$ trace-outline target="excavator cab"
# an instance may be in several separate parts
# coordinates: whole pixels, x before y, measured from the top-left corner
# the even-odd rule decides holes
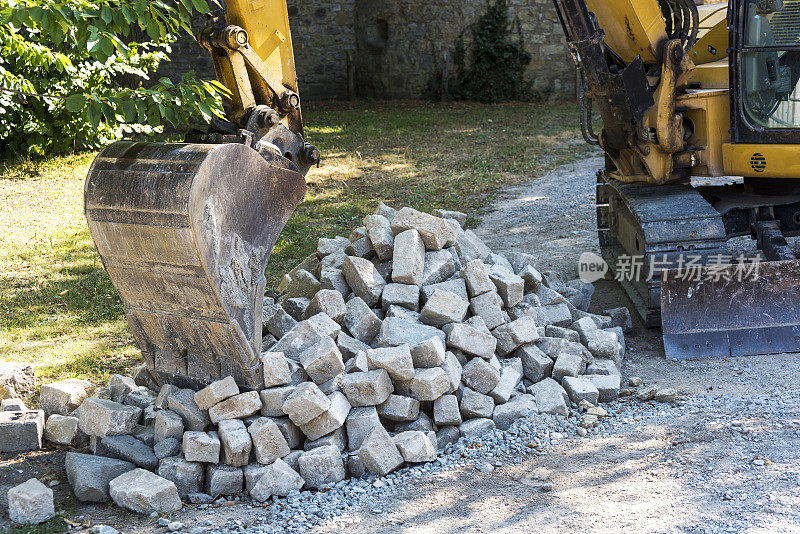
[[[222,9],[212,13],[198,40],[212,55],[217,78],[229,90],[224,118],[215,118],[207,128],[187,133],[185,143],[116,142],[102,151],[91,166],[85,185],[85,211],[89,229],[106,270],[120,296],[129,325],[154,381],[196,388],[231,375],[242,388],[256,389],[264,385],[260,359],[262,336],[262,309],[266,283],[264,272],[269,256],[283,227],[306,193],[305,174],[320,161],[319,150],[305,142],[286,0],[227,0]]]

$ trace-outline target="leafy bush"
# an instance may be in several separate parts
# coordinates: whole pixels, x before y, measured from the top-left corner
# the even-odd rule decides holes
[[[207,0],[0,0],[0,156],[20,155],[31,156],[97,148],[128,133],[158,131],[165,122],[177,126],[199,119],[207,121],[221,112],[220,95],[226,90],[217,81],[198,81],[190,71],[177,84],[165,77],[155,83],[150,77],[170,51],[169,46],[181,32],[191,33],[190,21],[194,12],[209,13]]]
[[[472,45],[470,49],[470,64],[467,68],[468,53],[464,41],[463,34],[456,42],[453,58],[455,71],[448,81],[448,95],[437,95],[441,97],[487,103],[494,103],[511,100],[530,100],[533,95],[531,82],[524,77],[526,69],[532,58],[530,54],[525,50],[519,20],[510,20],[508,6],[506,0],[495,0],[494,4],[487,1],[487,10],[470,28],[472,35]],[[440,87],[442,74],[438,73],[434,86]]]

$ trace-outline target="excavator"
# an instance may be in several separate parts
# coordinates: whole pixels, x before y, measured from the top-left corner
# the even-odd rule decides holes
[[[207,129],[188,132],[184,143],[117,142],[102,150],[90,168],[85,184],[85,213],[89,229],[104,266],[120,296],[131,331],[155,382],[195,388],[231,375],[241,387],[256,389],[264,385],[261,368],[262,312],[266,282],[264,274],[267,261],[283,227],[306,193],[305,173],[320,162],[320,151],[305,141],[286,0],[228,0],[212,13],[197,40],[212,56],[217,79],[228,89],[224,118],[214,119]]]
[[[800,235],[800,9],[799,0],[741,0],[696,6],[694,0],[553,0],[577,69],[582,130],[586,141],[602,149],[606,164],[598,174],[596,198],[598,233],[603,258],[625,290],[647,326],[661,326],[667,358],[682,359],[800,352],[800,264],[786,238]],[[591,124],[595,111],[600,117],[603,129],[596,134]]]

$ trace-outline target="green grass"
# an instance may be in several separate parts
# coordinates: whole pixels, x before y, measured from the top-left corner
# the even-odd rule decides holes
[[[307,138],[319,147],[324,157],[321,167],[308,174],[309,194],[283,231],[266,272],[272,284],[315,249],[317,238],[348,234],[380,202],[426,210],[438,207],[480,214],[502,186],[529,180],[555,166],[588,154],[591,149],[579,141],[576,106],[569,104],[510,104],[491,106],[472,104],[435,104],[414,102],[311,104],[304,109]],[[13,162],[0,166],[0,295],[0,360],[32,362],[40,381],[73,376],[102,381],[113,372],[123,372],[140,361],[122,313],[121,304],[99,261],[83,218],[83,181],[94,154],[83,154],[33,162]]]

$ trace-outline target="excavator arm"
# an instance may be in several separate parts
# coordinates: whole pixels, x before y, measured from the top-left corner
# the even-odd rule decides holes
[[[188,132],[185,143],[117,142],[102,151],[91,166],[85,185],[85,213],[91,234],[105,268],[121,298],[128,323],[155,382],[195,388],[231,375],[241,387],[255,389],[264,385],[261,367],[262,309],[266,283],[264,270],[278,236],[306,192],[305,174],[320,161],[319,150],[305,142],[289,24],[285,0],[230,0],[210,17],[198,40],[212,55],[218,79],[229,90],[224,119],[217,117],[207,129]]]

